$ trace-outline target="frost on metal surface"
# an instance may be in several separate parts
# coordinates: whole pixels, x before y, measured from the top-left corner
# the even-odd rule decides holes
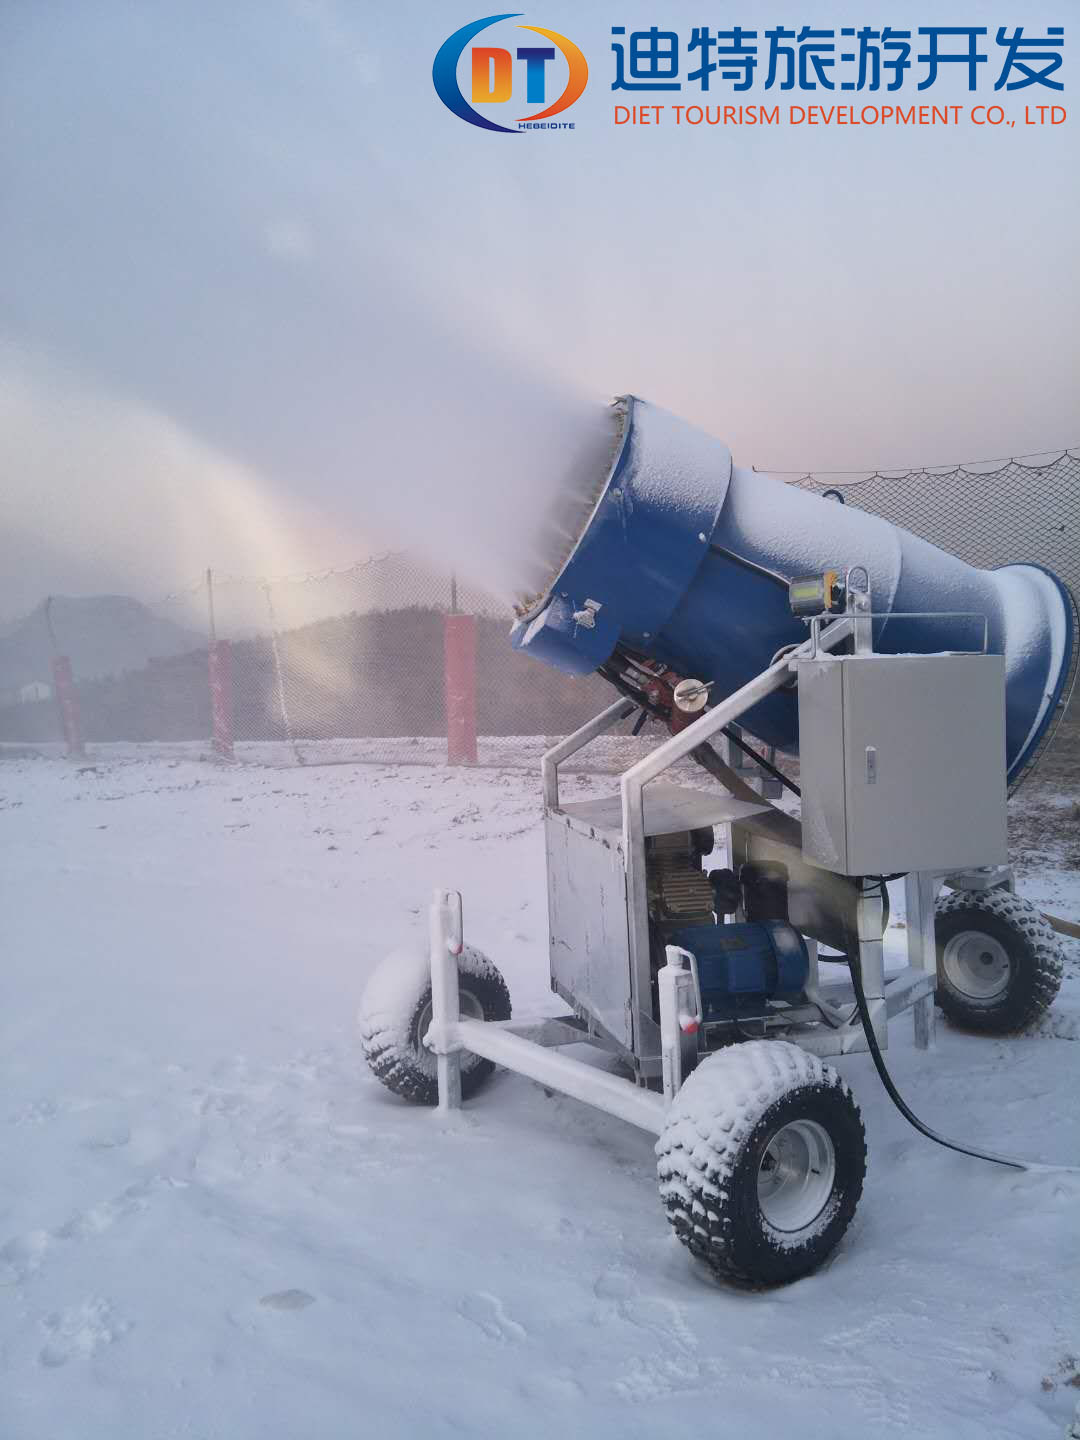
[[[602,464],[599,455],[590,455],[581,460],[567,475],[557,478],[557,487],[538,532],[531,542],[531,560],[527,582],[516,597],[514,609],[518,617],[526,617],[550,589],[584,533],[607,486],[611,471],[621,447],[626,424],[627,404],[625,398],[618,398],[608,407],[606,420],[609,442]]]
[[[662,408],[645,402],[636,402],[634,410],[631,443],[635,490],[657,513],[692,514],[715,508],[713,503],[722,493],[731,473],[731,453],[723,442]]]

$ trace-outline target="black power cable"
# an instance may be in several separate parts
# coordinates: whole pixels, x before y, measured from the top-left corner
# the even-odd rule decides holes
[[[723,727],[721,733],[738,748],[753,759],[755,763],[797,796],[801,798],[801,789],[795,782],[791,780],[777,767],[766,760],[736,733],[733,726],[729,725]]]
[[[897,1089],[887,1068],[875,1034],[863,986],[860,960],[857,951],[848,957],[857,1008],[873,1062],[884,1088],[895,1106],[908,1123],[930,1140],[955,1152],[1019,1170],[1028,1170],[1028,1162],[987,1152],[955,1142],[939,1134],[918,1118],[905,1102]],[[884,881],[877,877],[878,881],[883,896],[885,892]]]

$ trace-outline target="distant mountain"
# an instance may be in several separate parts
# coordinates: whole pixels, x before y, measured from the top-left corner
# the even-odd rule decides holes
[[[51,683],[54,648],[49,629],[49,620],[56,638],[56,651],[70,658],[76,679],[91,679],[143,667],[150,659],[169,657],[206,646],[205,636],[155,615],[137,600],[126,596],[106,595],[85,597],[58,597],[43,603],[23,619],[6,626],[0,634],[0,698],[7,698],[33,682]]]

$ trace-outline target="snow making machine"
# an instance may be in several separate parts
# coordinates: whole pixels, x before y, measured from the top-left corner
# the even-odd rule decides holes
[[[545,591],[523,606],[511,640],[516,649],[573,675],[599,671],[618,693],[612,704],[542,758],[552,988],[569,1008],[563,1017],[514,1021],[506,987],[493,963],[464,943],[460,895],[438,891],[431,909],[429,953],[389,955],[368,984],[361,1010],[362,1043],[376,1076],[412,1101],[454,1108],[499,1064],[656,1134],[660,1193],[674,1231],[715,1273],[744,1284],[779,1284],[809,1272],[832,1251],[850,1222],[862,1189],[866,1154],[861,1116],[849,1088],[826,1058],[868,1049],[894,1101],[929,1138],[1007,1164],[1024,1164],[941,1139],[906,1109],[884,1065],[890,1021],[912,1010],[916,1047],[932,1046],[936,1002],[952,1023],[989,1034],[1020,1030],[1050,1005],[1061,978],[1060,946],[1044,917],[1014,892],[1006,851],[1006,792],[1031,768],[1064,708],[1077,663],[1077,607],[1063,583],[1034,563],[982,571],[874,516],[734,465],[726,446],[658,408],[627,396],[613,406],[616,432],[610,469],[570,522],[573,543]],[[559,767],[598,737],[634,715],[660,722],[669,734],[622,773],[617,792],[600,799],[564,799]],[[888,971],[883,957],[889,882],[904,881],[907,965]],[[798,784],[768,759],[778,751],[800,758]],[[785,810],[768,799],[778,781],[799,801]],[[581,1058],[584,1043],[610,1056]]]

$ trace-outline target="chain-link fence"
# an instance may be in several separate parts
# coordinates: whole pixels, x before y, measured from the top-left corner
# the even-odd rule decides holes
[[[1075,594],[1080,594],[1080,457],[1070,451],[1040,458],[1013,459],[968,466],[868,474],[804,475],[792,482],[871,512],[930,541],[975,566],[989,568],[1011,563],[1037,562],[1058,574]]]
[[[606,687],[598,679],[576,680],[550,672],[514,652],[506,640],[511,617],[507,606],[406,554],[389,554],[346,571],[255,587],[248,581],[214,583],[214,625],[219,649],[226,640],[230,657],[234,751],[243,758],[310,764],[346,759],[390,762],[512,764],[539,756],[545,736],[558,735],[580,723],[606,699]],[[265,606],[261,627],[252,625],[260,605]]]
[[[105,750],[133,747],[274,764],[314,764],[338,761],[535,764],[546,743],[574,728],[610,700],[609,690],[598,677],[566,677],[511,649],[508,608],[406,554],[386,554],[344,570],[271,582],[207,574],[187,589],[148,606],[124,597],[56,598],[0,632],[0,745]],[[1039,460],[884,474],[800,475],[790,482],[825,493],[910,529],[977,566],[1033,561],[1050,567],[1080,594],[1080,458],[1068,452]],[[616,735],[589,751],[590,764],[627,760],[631,740]],[[1066,749],[1080,750],[1076,702],[1065,728]]]

